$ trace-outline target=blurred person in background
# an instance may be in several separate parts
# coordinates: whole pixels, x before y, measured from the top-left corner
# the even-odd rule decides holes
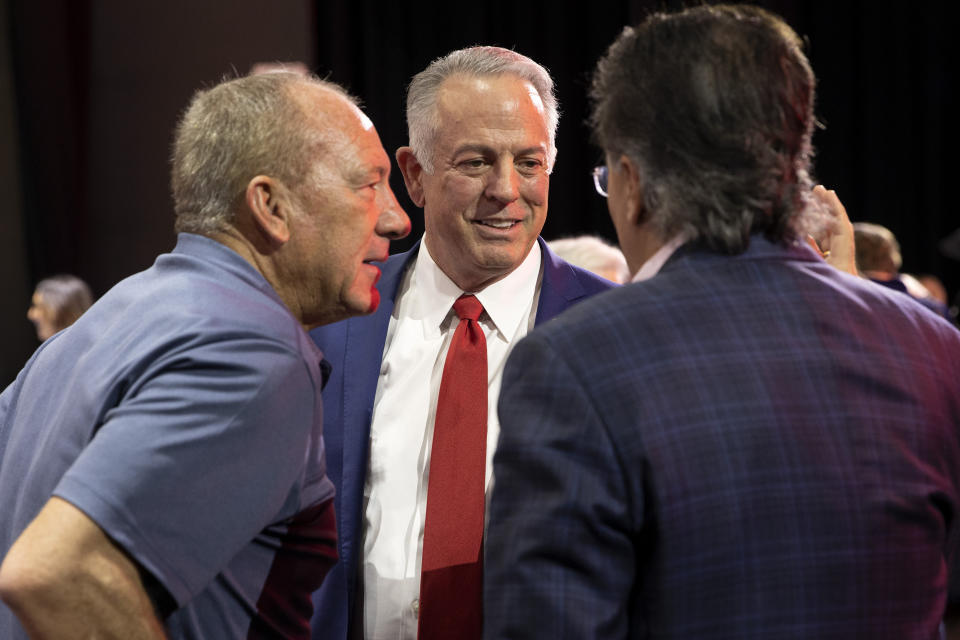
[[[861,275],[880,285],[900,291],[909,295],[926,307],[941,316],[949,317],[946,304],[937,300],[927,288],[914,276],[900,272],[902,265],[902,258],[898,241],[892,231],[882,225],[866,222],[853,222],[856,250],[856,258],[857,268]]]
[[[630,275],[626,260],[619,248],[608,243],[599,237],[587,235],[557,239],[548,242],[548,246],[557,255],[571,264],[588,270],[606,279],[619,284],[623,284],[629,281]]]
[[[93,303],[93,298],[89,287],[84,281],[74,275],[63,274],[50,277],[39,282],[33,294],[27,317],[35,326],[38,339],[42,342],[61,330],[73,324]]]
[[[916,276],[916,280],[925,288],[931,297],[945,305],[949,305],[949,297],[945,286],[940,278],[934,274],[920,274]]]

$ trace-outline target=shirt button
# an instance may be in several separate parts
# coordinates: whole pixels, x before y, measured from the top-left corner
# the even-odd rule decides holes
[[[413,600],[411,604],[411,608],[415,617],[419,617],[419,600],[418,598]]]

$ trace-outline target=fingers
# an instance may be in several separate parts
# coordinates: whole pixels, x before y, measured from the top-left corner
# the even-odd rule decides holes
[[[831,221],[835,224],[850,224],[849,219],[845,208],[834,190],[828,190],[822,185],[816,185],[812,192],[815,201],[820,207],[823,212],[827,213]]]
[[[818,185],[813,188],[812,194],[814,201],[825,215],[827,221],[819,238],[815,238],[820,254],[824,256],[828,263],[842,271],[857,275],[855,256],[854,231],[845,208],[834,190],[828,190],[822,185]]]
[[[822,259],[826,257],[824,253],[820,248],[816,240],[813,236],[808,234],[805,239],[808,245],[810,245],[817,253]]]

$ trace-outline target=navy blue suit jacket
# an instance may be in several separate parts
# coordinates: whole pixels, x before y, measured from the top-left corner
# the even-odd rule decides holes
[[[506,364],[499,407],[501,425],[485,560],[485,638],[601,639],[614,638],[738,639],[935,639],[947,592],[947,561],[956,543],[960,502],[960,332],[903,295],[832,269],[805,247],[782,248],[755,236],[747,253],[731,257],[692,247],[681,247],[654,278],[597,296],[519,341]]]
[[[328,574],[314,599],[313,640],[345,640],[348,636],[352,617],[360,614],[357,598],[362,598],[357,582],[359,553],[362,549],[362,499],[367,470],[371,418],[386,334],[400,285],[407,267],[413,263],[420,243],[410,251],[390,257],[383,265],[378,287],[381,294],[380,305],[374,314],[350,319],[312,330],[310,334],[334,369],[323,392],[324,412],[324,433],[327,461],[327,473],[337,489],[335,501],[338,530],[339,561]],[[538,239],[542,254],[543,276],[535,324],[545,322],[579,301],[616,285],[565,262],[553,254],[542,239]]]

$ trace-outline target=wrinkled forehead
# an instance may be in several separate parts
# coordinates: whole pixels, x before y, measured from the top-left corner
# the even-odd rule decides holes
[[[442,83],[437,93],[435,130],[438,136],[435,144],[443,145],[452,143],[451,138],[473,137],[483,132],[494,135],[498,132],[522,137],[525,145],[536,144],[550,145],[549,130],[543,103],[535,88],[529,81],[512,74],[502,74],[487,76],[463,75],[451,76]]]

